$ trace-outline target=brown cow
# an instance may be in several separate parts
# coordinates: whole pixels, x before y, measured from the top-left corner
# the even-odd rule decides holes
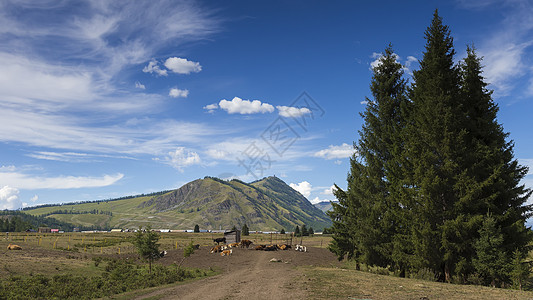
[[[227,245],[229,246],[227,247],[232,248],[240,246],[239,245],[239,243],[232,243]]]
[[[243,247],[249,248],[250,245],[254,243],[253,242],[249,240],[242,240],[240,243],[241,248],[245,248]]]
[[[255,247],[255,250],[262,250],[267,246],[265,245],[259,245]]]
[[[22,250],[22,247],[18,246],[19,245],[9,244],[7,247],[8,250]]]
[[[225,250],[221,252],[221,256],[228,256],[232,255],[232,249],[230,250]]]
[[[210,253],[214,253],[221,252],[222,250],[223,245],[216,245],[218,246],[214,246],[211,250]]]

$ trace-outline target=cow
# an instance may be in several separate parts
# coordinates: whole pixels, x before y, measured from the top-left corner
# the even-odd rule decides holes
[[[278,249],[276,245],[270,245],[268,246],[267,246],[262,250],[267,251],[277,251]]]
[[[213,247],[210,252],[210,253],[214,253],[221,252],[222,250],[222,245],[218,245],[214,247]]]
[[[240,243],[241,248],[245,248],[243,247],[249,248],[250,245],[254,243],[253,242],[249,240],[242,240]]]
[[[227,245],[229,246],[227,247],[232,248],[240,246],[239,245],[239,243],[232,243]]]
[[[257,245],[255,248],[255,250],[262,250],[267,246],[265,245]]]
[[[160,252],[159,256],[161,257],[165,257],[163,256],[167,255],[167,251],[164,251]]]
[[[295,251],[306,252],[307,252],[307,250],[306,246],[304,246],[297,244],[295,248]]]
[[[200,244],[195,244],[197,245],[193,245],[194,249],[199,249],[200,248]]]
[[[220,243],[224,243],[225,245],[226,241],[226,238],[224,237],[220,238],[216,238],[212,240],[216,243],[217,243],[218,246],[219,244]]]
[[[19,246],[14,244],[9,244],[7,247],[8,250],[22,250],[22,247]]]
[[[228,256],[232,255],[232,249],[228,250],[225,250],[221,252],[221,256]]]
[[[277,245],[278,247],[278,249],[282,250],[286,250],[291,248],[291,246],[286,244],[281,244],[283,245]]]

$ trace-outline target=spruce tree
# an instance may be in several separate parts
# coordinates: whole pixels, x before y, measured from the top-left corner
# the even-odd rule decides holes
[[[414,249],[412,264],[416,269],[429,268],[436,272],[445,274],[445,279],[449,282],[452,269],[458,259],[449,236],[442,232],[452,232],[455,225],[453,221],[454,207],[458,197],[452,188],[456,183],[454,176],[462,170],[456,159],[462,156],[465,149],[461,141],[465,133],[461,128],[461,108],[459,71],[454,62],[455,50],[448,26],[443,25],[441,18],[436,10],[432,22],[425,32],[426,44],[419,70],[413,73],[414,82],[412,87],[411,96],[413,103],[412,117],[408,131],[407,146],[412,169],[410,175],[411,187],[415,192],[413,201],[410,205],[414,214],[411,239]]]
[[[403,151],[402,132],[405,124],[408,101],[406,93],[406,81],[403,77],[403,66],[397,62],[397,56],[390,45],[384,51],[377,66],[373,68],[373,75],[370,87],[372,94],[372,99],[367,99],[367,108],[361,115],[364,121],[363,127],[359,134],[359,141],[354,145],[357,154],[351,158],[351,169],[348,178],[348,188],[346,192],[340,191],[336,194],[340,204],[334,204],[332,212],[334,239],[331,249],[339,255],[346,255],[353,256],[356,252],[362,255],[357,257],[358,261],[373,265],[377,265],[385,267],[392,264],[393,238],[396,232],[401,228],[400,205],[397,200],[391,196],[392,186],[398,186],[397,181],[400,177],[400,157]]]
[[[531,232],[525,226],[525,220],[531,215],[531,207],[524,204],[532,192],[519,183],[527,173],[527,168],[520,166],[513,157],[513,141],[506,141],[508,134],[503,131],[503,127],[496,120],[498,107],[492,99],[492,91],[487,89],[487,84],[482,76],[481,58],[477,56],[473,47],[467,47],[467,56],[461,64],[461,96],[463,101],[464,127],[468,133],[468,137],[465,141],[465,147],[469,150],[461,158],[461,163],[464,167],[458,178],[459,207],[464,218],[463,222],[460,247],[460,254],[462,258],[473,257],[472,241],[476,239],[482,221],[481,217],[489,211],[503,233],[504,241],[501,246],[507,257],[511,257],[514,249],[524,249],[532,239]],[[468,259],[463,259],[466,267],[458,271],[469,272]]]
[[[496,221],[491,215],[487,215],[484,219],[482,226],[479,231],[480,236],[474,244],[476,255],[473,260],[474,267],[477,272],[485,281],[485,283],[490,283],[491,286],[495,287],[497,282],[503,281],[508,271],[510,261],[503,250],[502,246],[504,242],[503,234],[501,232],[500,228],[497,226]]]

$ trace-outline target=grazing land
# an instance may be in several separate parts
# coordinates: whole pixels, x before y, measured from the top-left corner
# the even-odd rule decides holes
[[[326,248],[331,238],[323,235],[293,239],[293,244],[301,243],[307,246],[308,252],[298,252],[293,249],[284,251],[259,251],[243,248],[234,249],[231,256],[222,256],[218,253],[211,254],[212,239],[222,235],[207,233],[161,233],[160,248],[168,253],[155,263],[164,266],[174,266],[180,263],[183,257],[183,248],[191,242],[201,245],[191,256],[185,259],[182,266],[188,269],[198,268],[206,271],[198,279],[148,288],[111,296],[112,299],[246,299],[254,298],[261,299],[287,298],[300,299],[308,298],[317,299],[422,299],[426,297],[430,299],[533,299],[533,293],[476,286],[456,285],[386,276],[353,270],[349,264],[339,262]],[[106,272],[106,267],[111,259],[122,258],[142,265],[130,241],[133,233],[66,233],[62,234],[10,233],[0,239],[0,280],[5,281],[18,276],[35,276],[42,274],[51,278],[57,275],[82,276],[100,276]],[[254,234],[244,238],[252,240],[255,245],[286,242],[289,235]],[[17,251],[8,251],[6,246],[10,243],[19,245],[24,249]],[[101,264],[94,263],[102,258]]]

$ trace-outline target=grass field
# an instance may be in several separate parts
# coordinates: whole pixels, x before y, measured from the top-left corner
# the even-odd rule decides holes
[[[11,233],[7,236],[4,232],[0,240],[0,279],[5,280],[10,277],[43,274],[47,276],[66,275],[98,276],[105,271],[105,260],[98,265],[94,263],[96,257],[138,259],[130,240],[134,233],[71,233],[57,234]],[[330,262],[324,261],[324,265],[301,266],[297,269],[306,276],[298,280],[314,299],[424,299],[423,297],[430,299],[533,299],[533,292],[489,288],[477,286],[457,285],[379,275],[354,270],[350,264],[343,264],[339,267],[332,267]],[[201,245],[200,251],[205,252],[213,245],[212,238],[221,237],[223,234],[199,233],[161,233],[160,250],[171,250],[176,260],[183,255],[182,249],[191,242]],[[302,243],[311,249],[316,248],[326,248],[332,237],[323,235],[293,239],[293,243]],[[290,235],[253,234],[244,238],[252,240],[256,244],[284,243]],[[6,248],[9,243],[20,245],[23,251],[8,251]],[[206,258],[218,260],[219,256],[213,255]],[[202,266],[205,270],[207,262],[203,262]]]

